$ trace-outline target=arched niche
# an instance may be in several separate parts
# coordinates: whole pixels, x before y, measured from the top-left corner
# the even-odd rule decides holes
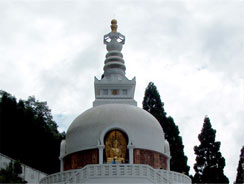
[[[105,149],[104,150],[104,159],[105,163],[128,163],[129,161],[129,156],[127,147],[129,140],[127,134],[123,131],[119,129],[111,129],[105,134],[103,142],[104,142]]]

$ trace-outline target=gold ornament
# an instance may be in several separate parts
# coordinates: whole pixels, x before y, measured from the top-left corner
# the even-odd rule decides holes
[[[117,26],[118,28],[117,24],[117,20],[115,19],[114,18],[111,22],[111,28],[112,32],[117,32]]]

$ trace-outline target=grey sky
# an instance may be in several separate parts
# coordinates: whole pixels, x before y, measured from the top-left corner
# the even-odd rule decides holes
[[[26,99],[29,95],[35,95],[38,100],[47,101],[61,130],[66,130],[74,118],[87,109],[91,107],[94,99],[94,76],[100,77],[103,73],[102,69],[106,51],[103,41],[103,35],[110,32],[110,21],[115,17],[118,21],[118,31],[126,36],[126,41],[123,51],[127,69],[127,77],[131,79],[135,76],[137,82],[135,98],[140,108],[147,84],[151,81],[155,83],[165,104],[165,109],[168,115],[172,116],[179,127],[185,148],[185,152],[189,159],[188,163],[191,167],[190,173],[194,174],[192,166],[195,162],[193,147],[199,144],[197,137],[201,130],[205,114],[209,116],[213,126],[217,131],[217,140],[221,142],[221,151],[226,160],[225,174],[233,181],[236,175],[237,164],[241,148],[244,144],[243,132],[244,128],[244,84],[243,80],[244,56],[244,1],[228,1],[224,0],[198,1],[183,0],[175,1],[104,1],[43,1],[7,1],[1,0],[0,5],[0,67],[0,88],[20,98]]]

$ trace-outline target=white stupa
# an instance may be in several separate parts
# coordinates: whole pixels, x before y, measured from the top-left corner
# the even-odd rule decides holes
[[[123,44],[125,43],[125,37],[117,31],[117,21],[112,19],[111,32],[103,37],[108,52],[104,64],[104,74],[100,80],[95,77],[95,100],[92,107],[78,116],[71,124],[67,131],[66,139],[62,141],[60,152],[61,168],[59,173],[52,174],[40,181],[42,183],[191,183],[191,179],[187,176],[176,172],[170,171],[170,156],[169,143],[165,140],[163,131],[158,121],[148,112],[138,107],[134,99],[135,83],[135,78],[129,80],[125,75],[125,68],[123,56],[121,52]]]

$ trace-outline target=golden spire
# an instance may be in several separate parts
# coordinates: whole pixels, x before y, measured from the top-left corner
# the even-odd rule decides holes
[[[117,26],[118,28],[117,24],[117,20],[115,19],[114,18],[111,22],[111,28],[112,32],[117,32]]]

